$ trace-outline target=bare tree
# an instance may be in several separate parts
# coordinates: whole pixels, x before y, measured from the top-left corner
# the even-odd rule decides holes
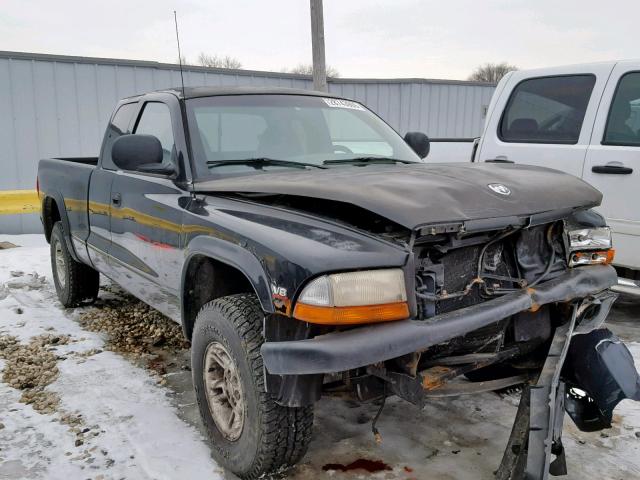
[[[185,66],[189,64],[185,55],[182,55],[182,56],[176,59],[175,63],[178,64],[182,63],[183,66]]]
[[[469,77],[468,79],[472,81],[476,81],[494,83],[498,83],[503,76],[508,72],[518,70],[516,66],[503,62],[498,64],[488,63],[477,67]]]
[[[201,52],[198,57],[198,64],[205,67],[225,68],[230,69],[242,69],[242,64],[237,58],[233,57],[227,55],[223,56],[207,54],[203,52]]]
[[[312,75],[313,70],[313,66],[310,64],[299,64],[291,69],[284,68],[280,71],[284,73],[289,73],[307,75]],[[335,68],[331,66],[327,66],[326,69],[327,77],[331,77],[336,78],[340,76],[339,71]]]

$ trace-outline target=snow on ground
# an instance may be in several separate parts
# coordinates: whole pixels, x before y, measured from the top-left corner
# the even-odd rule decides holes
[[[105,348],[104,336],[84,330],[77,321],[82,309],[63,310],[56,298],[51,278],[48,247],[41,236],[0,236],[0,240],[24,246],[0,251],[0,336],[11,334],[25,344],[40,334],[70,335],[72,342],[54,347],[60,376],[45,389],[60,396],[60,412],[82,416],[82,430],[89,429],[79,438],[68,425],[58,422],[62,413],[42,414],[19,401],[21,392],[0,381],[0,438],[0,479],[99,479],[234,479],[234,475],[221,471],[210,456],[194,402],[189,371],[184,368],[188,355],[164,353],[170,367],[161,386],[157,376],[114,352],[106,351],[85,357],[79,353]],[[378,407],[374,405],[360,405],[338,396],[326,398],[317,404],[315,430],[309,453],[286,477],[291,480],[330,479],[441,480],[492,479],[510,431],[520,395],[487,393],[470,397],[433,401],[422,411],[398,399],[389,399],[378,425],[384,439],[381,445],[374,443],[369,424]],[[570,479],[617,479],[640,478],[640,404],[625,400],[616,411],[613,428],[603,432],[585,433],[577,431],[569,419],[565,420],[565,441]],[[640,306],[623,304],[614,309],[612,328],[622,336],[640,365],[640,326],[635,326]],[[348,464],[360,458],[379,460],[389,465],[390,470],[369,474],[359,469],[348,473],[322,470],[329,463]],[[0,359],[0,371],[6,366]]]
[[[10,334],[16,336],[24,343],[34,336],[52,331],[70,336],[78,342],[56,347],[56,355],[67,358],[58,362],[59,378],[47,388],[60,394],[62,410],[81,413],[85,424],[100,434],[87,438],[80,447],[75,445],[76,437],[67,426],[53,420],[59,415],[42,415],[32,408],[19,402],[20,392],[0,382],[0,409],[3,428],[0,432],[0,478],[48,478],[55,479],[96,478],[99,474],[106,478],[160,479],[191,478],[222,478],[221,470],[210,457],[209,449],[198,431],[178,418],[164,388],[158,386],[148,373],[114,353],[105,351],[84,359],[70,354],[102,347],[104,342],[99,335],[82,330],[74,320],[75,312],[65,312],[57,300],[52,283],[47,247],[41,235],[0,239],[29,246],[0,251],[0,284],[4,284],[0,302],[0,335]],[[34,281],[33,271],[45,276],[45,283]]]

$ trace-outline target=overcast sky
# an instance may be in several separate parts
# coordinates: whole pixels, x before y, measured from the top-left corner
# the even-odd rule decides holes
[[[464,0],[324,0],[327,63],[335,67],[343,77],[375,77],[382,78],[415,77],[464,79],[479,63],[507,61],[523,69],[563,64],[640,57],[640,0],[536,0]],[[178,10],[183,55],[194,62],[200,52],[233,56],[241,61],[245,69],[275,70],[311,62],[309,0],[60,0],[54,1],[0,0],[0,50],[151,60],[173,63],[177,58],[172,11]]]

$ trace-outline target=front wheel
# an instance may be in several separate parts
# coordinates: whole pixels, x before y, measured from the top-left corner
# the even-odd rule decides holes
[[[63,224],[59,221],[54,224],[50,239],[50,246],[51,264],[54,283],[58,298],[64,307],[74,307],[86,303],[91,303],[97,298],[99,287],[99,273],[91,267],[74,260],[69,251],[64,237]]]
[[[313,407],[290,408],[277,405],[265,390],[263,364],[260,349],[263,342],[262,329],[264,315],[256,296],[248,294],[238,294],[221,298],[204,305],[197,316],[192,341],[191,357],[194,387],[202,419],[212,443],[214,456],[219,463],[245,480],[252,480],[298,462],[305,454],[310,440],[313,420]]]

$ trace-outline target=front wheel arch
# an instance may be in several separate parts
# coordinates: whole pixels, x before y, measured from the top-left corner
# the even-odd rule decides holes
[[[181,303],[183,333],[187,339],[191,340],[196,317],[202,306],[209,302],[222,297],[235,294],[248,293],[256,295],[260,300],[263,311],[269,313],[274,310],[269,297],[265,297],[264,289],[257,286],[243,270],[205,253],[197,252],[192,252],[185,263],[182,274]],[[262,290],[262,296],[258,290]]]

